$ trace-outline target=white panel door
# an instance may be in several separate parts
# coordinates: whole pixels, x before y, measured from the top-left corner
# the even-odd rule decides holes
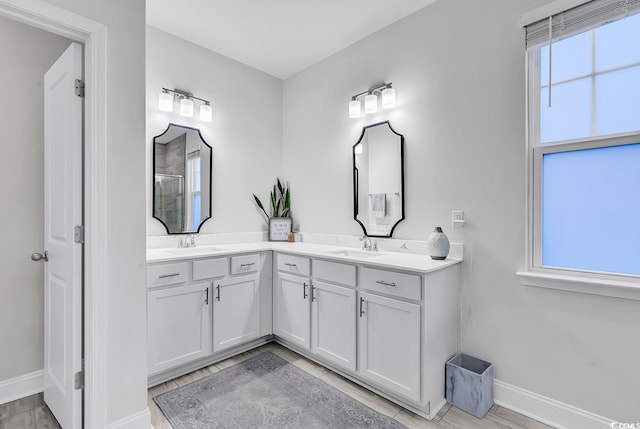
[[[310,307],[309,290],[310,280],[307,278],[279,273],[277,279],[277,283],[274,287],[275,298],[274,317],[275,324],[274,329],[274,334],[295,344],[306,349],[310,349]]]
[[[313,281],[311,296],[312,302],[312,352],[342,367],[355,371],[356,367],[356,294],[355,290],[318,281]]]
[[[420,325],[421,321],[419,305],[363,292],[359,296],[358,309],[358,333],[359,337],[358,346],[358,372],[365,378],[377,384],[416,402],[420,401],[421,372],[420,357]]]
[[[241,343],[249,341],[258,337],[260,330],[258,276],[251,275],[217,281],[214,283],[213,314],[213,351],[217,352]]]
[[[211,294],[210,283],[201,283],[170,287],[163,289],[149,290],[147,296],[147,308],[148,368],[149,374],[157,373],[211,354],[211,313],[210,308]]]
[[[82,370],[82,245],[74,242],[74,226],[82,224],[82,99],[75,95],[75,80],[82,78],[82,46],[73,42],[44,76],[44,207],[45,211],[44,242],[48,257],[45,267],[44,292],[44,399],[63,429],[81,428],[82,424],[82,390],[74,388],[74,375]]]

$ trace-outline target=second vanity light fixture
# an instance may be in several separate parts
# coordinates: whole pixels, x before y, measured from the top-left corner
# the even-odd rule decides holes
[[[174,103],[177,99],[179,102],[179,111],[182,116],[189,117],[193,117],[194,113],[194,100],[198,100],[202,103],[199,110],[199,119],[204,122],[211,122],[212,118],[212,108],[209,101],[195,96],[190,92],[178,89],[173,89],[162,88],[162,92],[159,94],[158,105],[159,110],[167,112],[173,112]]]
[[[357,99],[364,95],[364,113],[376,113],[378,109],[378,97],[376,93],[380,93],[382,100],[382,108],[387,109],[395,107],[395,90],[392,86],[392,82],[374,85],[368,89],[368,90],[352,96],[351,101],[349,103],[349,118],[359,118],[362,114],[362,109],[361,102]]]

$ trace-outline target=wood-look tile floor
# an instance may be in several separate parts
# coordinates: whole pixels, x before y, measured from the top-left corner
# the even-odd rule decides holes
[[[549,426],[500,406],[494,405],[484,419],[478,419],[448,404],[444,406],[433,420],[429,421],[401,407],[315,363],[275,343],[265,345],[151,388],[148,392],[148,405],[151,412],[152,425],[156,429],[173,429],[152,398],[157,395],[202,378],[247,359],[266,350],[270,351],[305,371],[380,413],[391,417],[412,429],[552,429]]]
[[[42,393],[38,393],[15,401],[0,405],[0,429],[62,429],[49,409],[44,402]]]
[[[231,366],[266,350],[271,351],[289,362],[382,414],[389,416],[411,429],[549,429],[551,427],[502,407],[494,405],[484,419],[478,419],[450,405],[445,405],[433,420],[429,421],[406,410],[368,390],[361,387],[301,356],[275,343],[271,343],[151,388],[148,392],[148,405],[151,412],[152,423],[155,429],[173,429],[152,398],[157,395],[202,378]],[[15,401],[0,406],[0,429],[62,429],[44,402],[41,393]]]

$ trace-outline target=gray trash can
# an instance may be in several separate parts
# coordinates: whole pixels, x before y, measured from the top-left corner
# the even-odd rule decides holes
[[[494,369],[492,364],[477,358],[459,352],[446,363],[446,398],[447,402],[460,409],[478,418],[483,418],[494,403],[493,387]]]

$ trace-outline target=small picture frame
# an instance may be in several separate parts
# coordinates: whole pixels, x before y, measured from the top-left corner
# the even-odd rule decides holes
[[[269,218],[269,241],[288,241],[288,236],[292,229],[292,218]]]

